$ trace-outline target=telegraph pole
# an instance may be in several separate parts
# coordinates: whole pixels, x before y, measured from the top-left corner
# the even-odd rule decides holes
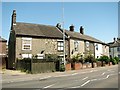
[[[64,22],[64,0],[63,0],[63,1],[62,5],[63,3],[62,7],[62,21],[63,33],[63,58],[64,66],[66,64],[65,55],[65,35]]]

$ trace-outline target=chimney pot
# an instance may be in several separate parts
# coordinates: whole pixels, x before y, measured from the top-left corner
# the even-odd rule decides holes
[[[113,38],[114,42],[116,42],[116,38],[115,37]]]
[[[12,31],[15,24],[16,26],[16,10],[13,10],[12,18],[11,25],[11,29]]]
[[[80,29],[80,33],[83,34],[84,34],[84,29],[81,25]]]
[[[74,25],[73,24],[69,27],[71,29],[69,30],[73,32],[74,30]]]

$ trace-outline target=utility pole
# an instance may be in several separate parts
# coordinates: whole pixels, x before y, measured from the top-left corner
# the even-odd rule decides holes
[[[62,21],[63,33],[63,58],[64,66],[66,64],[65,57],[65,35],[64,22],[64,0],[63,1],[62,5],[63,3],[62,8]]]

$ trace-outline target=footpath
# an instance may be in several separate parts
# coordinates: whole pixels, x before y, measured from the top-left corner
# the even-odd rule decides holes
[[[52,77],[58,77],[70,75],[76,72],[75,70],[62,72],[52,72],[46,73],[32,74],[28,74],[20,71],[12,70],[4,70],[1,72],[0,73],[1,78],[0,76],[0,82],[3,83],[8,83],[17,82],[26,81],[35,80],[39,80],[46,79]]]
[[[104,67],[99,67],[95,68],[90,68],[77,70],[73,70],[62,72],[52,72],[46,73],[32,74],[27,74],[23,72],[14,70],[6,70],[6,69],[2,71],[0,71],[0,82],[4,84],[5,83],[21,82],[24,81],[39,80],[50,78],[55,77],[69,76],[78,74],[79,73],[88,73],[93,72],[99,70],[103,68],[106,68]],[[116,66],[116,65],[112,66],[108,66],[107,68],[110,68]]]

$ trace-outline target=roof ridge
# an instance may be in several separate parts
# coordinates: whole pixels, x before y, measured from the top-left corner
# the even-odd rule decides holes
[[[57,27],[55,26],[42,24],[33,23],[23,22],[17,22],[15,23],[27,24],[38,25],[46,26],[53,27]]]

